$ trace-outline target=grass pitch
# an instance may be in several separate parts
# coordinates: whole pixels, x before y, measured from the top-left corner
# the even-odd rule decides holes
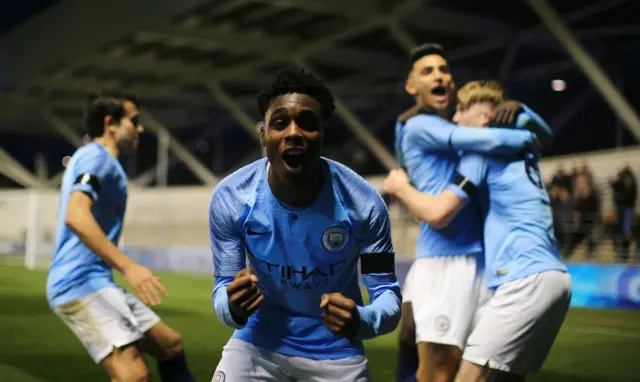
[[[0,356],[0,382],[75,381],[107,381],[107,376],[92,361],[72,332],[51,312],[45,297],[46,271],[26,271],[19,262],[0,259]],[[527,381],[582,381],[586,382],[607,381],[640,381],[640,312],[572,309],[542,371],[529,377]],[[170,295],[156,311],[164,321],[182,334],[191,368],[198,381],[210,381],[224,345],[233,331],[220,325],[211,306],[212,278],[208,277],[160,274]],[[374,381],[391,382],[395,380],[396,351],[396,333],[365,342],[370,368]],[[154,364],[149,362],[153,380],[157,380]],[[126,285],[119,277],[119,284]]]

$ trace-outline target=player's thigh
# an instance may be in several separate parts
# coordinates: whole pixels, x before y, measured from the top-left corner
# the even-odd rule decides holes
[[[99,363],[113,351],[113,349],[136,343],[144,334],[137,328],[137,321],[133,315],[126,301],[125,294],[120,288],[110,287],[89,294],[77,300],[54,308],[54,312],[58,315],[79,339],[95,362]]]
[[[101,367],[105,370],[110,377],[112,381],[123,382],[145,382],[149,380],[149,373],[142,356],[135,346],[130,345],[119,348],[114,348],[110,354],[100,362]]]
[[[476,310],[477,298],[477,288],[476,279],[478,274],[475,256],[452,256],[448,257],[436,257],[417,259],[414,264],[416,268],[412,281],[412,287],[414,291],[421,291],[412,295],[412,306],[416,332],[416,343],[422,342],[456,346],[462,348],[469,333],[471,324]]]
[[[222,356],[213,375],[212,382],[241,382],[264,381],[274,382],[289,381],[290,377],[283,368],[286,363],[286,357],[254,346],[243,341],[231,338],[223,348]]]
[[[415,324],[413,315],[412,302],[403,302],[401,307],[402,311],[399,333],[399,342],[406,343],[415,344]]]
[[[570,277],[567,272],[551,271],[536,274],[501,285],[496,291],[474,330],[469,337],[463,355],[463,359],[493,369],[520,375],[538,371],[546,358],[563,322],[568,309],[571,295]]]
[[[367,382],[371,381],[367,359],[364,355],[361,355],[342,359],[326,360],[314,360],[298,357],[289,357],[289,371],[294,380],[300,382],[331,382],[335,381],[348,382]]]

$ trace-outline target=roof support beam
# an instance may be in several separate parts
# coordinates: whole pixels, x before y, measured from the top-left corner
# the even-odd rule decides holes
[[[501,48],[513,41],[512,37],[508,35],[505,37],[500,37],[474,45],[453,50],[447,53],[448,59],[451,62],[467,59],[475,56],[493,51]],[[603,0],[602,2],[585,7],[567,14],[565,18],[568,23],[575,23],[632,0]],[[543,25],[539,25],[518,33],[515,37],[520,42],[537,39],[549,32]]]
[[[0,173],[21,185],[28,188],[46,188],[48,187],[47,183],[43,182],[35,176],[27,169],[23,166],[6,151],[0,147]]]
[[[354,135],[376,158],[387,170],[397,167],[396,159],[391,152],[371,133],[371,129],[364,125],[350,109],[334,94],[336,112],[345,123],[346,126],[351,130]],[[301,59],[293,61],[298,65],[307,68],[321,78],[317,72]]]
[[[45,71],[55,65],[81,61],[87,54],[106,44],[117,40],[141,28],[155,28],[168,24],[175,16],[208,2],[208,0],[157,1],[151,0],[141,0],[133,2],[126,0],[114,0],[107,2],[98,3],[81,0],[66,0],[56,4],[46,11],[36,15],[11,30],[0,38],[0,57],[12,57],[2,62],[3,67],[0,73],[0,85],[23,85],[42,77],[46,77]]]
[[[43,107],[40,111],[41,117],[57,132],[62,136],[71,144],[76,147],[81,147],[83,144],[83,140],[81,136],[73,129],[66,123],[55,115],[51,109],[47,107]]]
[[[141,113],[141,118],[145,128],[155,133],[159,139],[166,139],[168,136],[170,150],[206,185],[214,185],[218,183],[218,178],[178,141],[173,137],[171,135],[168,130],[153,117],[148,111],[143,109]]]
[[[584,48],[580,42],[572,33],[554,9],[550,6],[546,0],[525,0],[533,11],[545,24],[573,59],[578,66],[590,80],[604,99],[625,123],[636,139],[640,140],[640,119],[631,105],[618,90],[611,80],[598,64]]]

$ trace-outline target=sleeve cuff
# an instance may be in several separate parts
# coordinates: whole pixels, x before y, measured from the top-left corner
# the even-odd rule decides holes
[[[230,310],[227,291],[226,287],[222,287],[217,292],[214,297],[214,308],[219,319],[222,323],[226,325],[235,329],[243,329],[247,322],[238,322]]]
[[[357,333],[355,339],[359,340],[363,340],[368,339],[375,337],[375,333],[373,329],[374,325],[375,318],[375,314],[373,310],[368,306],[356,306],[360,317],[360,325]]]

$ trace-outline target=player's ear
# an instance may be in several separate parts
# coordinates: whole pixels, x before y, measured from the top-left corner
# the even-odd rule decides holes
[[[104,118],[104,128],[105,132],[109,131],[115,128],[116,122],[114,118],[110,115],[106,115]]]
[[[486,127],[490,126],[494,115],[493,109],[487,109],[482,115],[482,126]]]
[[[406,79],[405,86],[405,91],[409,94],[413,96],[417,95],[417,91],[410,77]]]
[[[265,134],[265,125],[263,121],[261,121],[257,123],[258,132],[259,130],[260,143],[262,147],[265,147],[265,138],[264,140]]]

